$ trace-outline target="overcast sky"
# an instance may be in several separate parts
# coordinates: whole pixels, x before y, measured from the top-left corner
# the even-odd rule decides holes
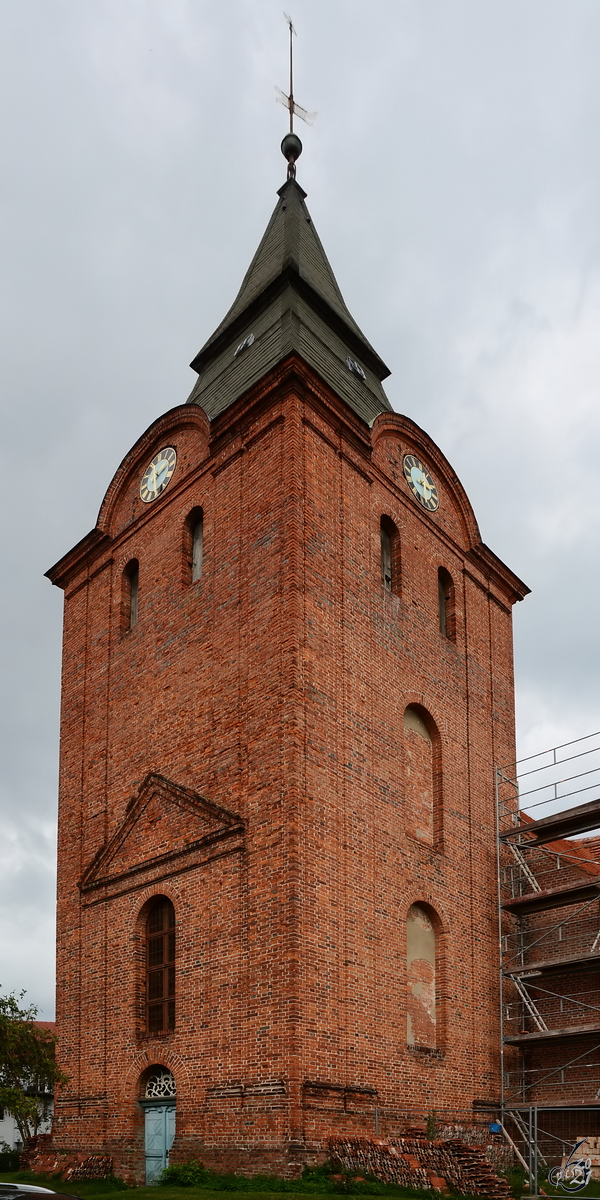
[[[319,114],[312,128],[299,128],[305,147],[297,172],[347,305],[393,373],[385,385],[393,407],[411,416],[438,441],[462,479],[478,516],[483,539],[533,590],[514,612],[519,750],[527,754],[600,728],[600,566],[598,561],[600,449],[600,4],[595,0],[288,0],[297,29],[295,90],[299,103]],[[42,574],[94,525],[103,495],[123,455],[156,416],[185,400],[196,377],[187,365],[228,309],[267,222],[286,172],[279,149],[287,114],[275,101],[274,84],[287,88],[287,32],[279,0],[0,0],[0,312],[0,394],[3,413],[2,738],[0,873],[0,985],[26,991],[48,1020],[53,1014],[54,858],[62,595]]]

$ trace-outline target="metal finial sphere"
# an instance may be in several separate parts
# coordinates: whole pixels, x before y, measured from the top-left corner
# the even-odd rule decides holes
[[[289,132],[283,139],[281,145],[281,152],[288,162],[288,177],[295,177],[295,163],[302,152],[302,144],[300,138],[294,133]]]

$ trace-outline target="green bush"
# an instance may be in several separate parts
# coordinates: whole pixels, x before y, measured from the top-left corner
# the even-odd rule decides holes
[[[13,1172],[19,1169],[20,1151],[12,1150],[5,1141],[0,1144],[0,1171],[5,1172]]]
[[[206,1177],[209,1173],[205,1171],[203,1165],[195,1160],[182,1163],[175,1164],[164,1169],[157,1182],[162,1186],[202,1187],[207,1186]]]
[[[524,1169],[520,1166],[514,1166],[504,1173],[504,1174],[512,1193],[514,1200],[520,1200],[523,1192],[527,1192],[528,1188],[526,1181],[527,1177]]]
[[[212,1190],[236,1192],[242,1191],[279,1192],[305,1190],[298,1180],[292,1181],[269,1175],[255,1175],[250,1177],[233,1173],[219,1173],[204,1168],[203,1164],[196,1161],[191,1161],[172,1165],[164,1170],[158,1181],[161,1186],[174,1186],[204,1188]],[[323,1190],[321,1184],[319,1190]]]

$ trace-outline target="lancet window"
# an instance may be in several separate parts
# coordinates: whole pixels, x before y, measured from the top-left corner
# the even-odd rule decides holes
[[[123,573],[122,600],[122,625],[124,633],[134,628],[138,621],[139,603],[139,564],[137,559],[133,559],[127,564]]]
[[[204,520],[202,507],[195,507],[189,514],[185,522],[184,531],[183,557],[184,563],[184,580],[188,583],[194,583],[202,577],[203,569],[204,545]]]
[[[438,571],[438,590],[439,622],[441,634],[452,641],[456,640],[455,586],[450,573],[441,566]]]
[[[397,528],[393,521],[388,516],[382,516],[380,523],[381,573],[383,585],[386,591],[400,595],[400,540]]]
[[[156,898],[149,911],[146,924],[146,1028],[149,1033],[167,1032],[175,1029],[175,963],[176,941],[175,914],[173,905],[169,899],[163,896]]]

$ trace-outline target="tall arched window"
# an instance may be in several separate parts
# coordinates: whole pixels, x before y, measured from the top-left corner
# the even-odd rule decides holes
[[[184,543],[183,548],[184,570],[184,581],[191,584],[202,577],[203,565],[203,509],[197,506],[189,514],[184,525]]]
[[[127,565],[123,573],[122,600],[122,625],[124,633],[137,625],[138,618],[139,596],[139,564],[137,559],[133,559]]]
[[[386,516],[382,516],[380,523],[381,569],[382,582],[385,590],[400,595],[400,540],[397,528],[392,520]]]
[[[451,576],[445,568],[440,567],[438,571],[438,592],[440,632],[451,641],[456,641],[455,587]]]
[[[440,846],[442,830],[440,739],[435,723],[429,714],[420,706],[410,705],[405,710],[403,719],[406,781],[407,829],[416,838],[431,845]]]
[[[436,938],[434,925],[431,917],[423,905],[414,904],[409,909],[406,925],[407,982],[407,1044],[435,1048],[437,1016],[436,1009]]]
[[[175,955],[176,945],[175,914],[172,902],[163,895],[153,901],[149,911],[146,923],[146,1028],[148,1033],[165,1032],[175,1029]]]

